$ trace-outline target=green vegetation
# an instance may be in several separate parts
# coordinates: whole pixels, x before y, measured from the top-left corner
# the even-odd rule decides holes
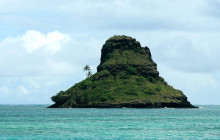
[[[152,95],[156,92],[151,88],[150,88],[144,92],[144,93],[148,95]]]
[[[162,90],[162,88],[159,84],[156,88],[156,92],[157,90],[158,92]]]
[[[128,69],[128,74],[131,75],[138,73],[137,72],[137,70],[133,67],[128,67],[127,71]]]
[[[65,91],[61,91],[56,95],[50,98],[56,103],[50,107],[124,107],[166,107],[193,107],[187,100],[186,96],[179,90],[177,90],[167,84],[163,78],[159,76],[159,72],[157,70],[156,65],[151,58],[150,50],[147,47],[143,48],[141,47],[139,42],[134,39],[130,37],[124,36],[114,36],[107,40],[102,49],[101,63],[97,68],[97,73],[91,75],[90,68],[87,64],[83,69],[86,73],[87,77],[86,79],[76,84],[70,88]]]
[[[147,76],[147,78],[151,83],[155,83],[156,81],[156,79],[155,78],[151,76]]]

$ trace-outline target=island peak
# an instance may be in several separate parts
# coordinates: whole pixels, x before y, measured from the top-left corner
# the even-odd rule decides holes
[[[94,107],[103,108],[128,107],[145,108],[164,107],[195,108],[187,101],[187,97],[179,90],[175,89],[171,86],[170,87],[163,78],[159,76],[156,63],[152,59],[150,49],[147,47],[141,47],[140,43],[133,38],[128,36],[123,35],[121,36],[117,35],[110,38],[106,41],[102,48],[101,53],[101,60],[99,65],[97,68],[97,73],[78,83],[73,86],[65,91],[61,91],[56,95],[51,98],[55,103],[55,104],[49,107]]]

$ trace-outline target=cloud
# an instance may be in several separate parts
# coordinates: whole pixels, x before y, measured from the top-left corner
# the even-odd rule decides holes
[[[73,36],[56,31],[45,33],[39,31],[33,30],[29,30],[24,33],[16,37],[8,37],[1,41],[0,42],[0,86],[0,95],[1,103],[33,103],[37,104],[44,103],[52,103],[50,97],[56,94],[61,90],[65,90],[72,86],[75,83],[80,81],[85,78],[85,74],[82,69],[86,64],[90,65],[94,74],[96,70],[96,67],[99,63],[101,48],[103,41],[98,40],[92,37],[90,38],[80,38],[76,40]]]
[[[183,0],[166,0],[166,3],[162,0],[153,1],[151,0],[141,0],[137,1],[129,0],[120,0],[104,1],[96,0],[92,1],[84,0],[64,1],[54,0],[53,3],[41,0],[37,2],[27,1],[20,1],[15,3],[11,1],[3,3],[0,7],[0,17],[1,23],[4,23],[4,27],[8,27],[12,35],[13,33],[10,29],[11,26],[15,27],[19,26],[23,31],[32,28],[45,31],[56,30],[61,30],[67,32],[76,31],[80,34],[89,34],[86,32],[99,32],[99,30],[105,30],[109,32],[114,31],[126,31],[124,30],[133,31],[137,30],[140,31],[158,30],[189,31],[198,31],[202,30],[207,31],[215,31],[220,28],[219,19],[211,16],[203,16],[210,14],[209,10],[214,8],[213,4],[209,4],[209,1],[205,0],[195,0],[190,3],[186,2]]]
[[[153,1],[151,0],[140,0],[136,2],[130,0],[97,1],[77,1],[60,4],[59,11],[64,13],[70,17],[67,21],[75,21],[75,27],[82,29],[77,25],[84,25],[83,28],[97,29],[114,30],[114,31],[121,30],[127,30],[131,31],[138,30],[144,31],[155,30],[191,31],[197,31],[202,30],[207,31],[219,29],[219,21],[214,18],[210,18],[209,16],[203,16],[208,12],[207,10],[212,8],[212,5],[208,4],[207,0],[195,0],[189,4],[183,0],[179,0],[175,1],[171,0],[166,0],[166,3],[162,0]],[[209,24],[206,23],[209,21]],[[212,24],[212,26],[208,25]]]
[[[42,48],[48,51],[49,52],[53,53],[59,51],[64,44],[71,40],[69,36],[61,33],[57,31],[51,32],[47,34],[43,34],[37,31],[33,30],[28,30],[21,38],[24,43],[23,42],[23,47],[28,51],[26,52],[30,53],[37,50]]]
[[[185,32],[180,34],[176,33],[175,35],[171,34],[168,33],[169,38],[161,39],[163,40],[157,41],[161,43],[159,43],[153,48],[153,52],[158,53],[154,57],[156,61],[163,65],[167,65],[179,71],[192,72],[205,72],[207,73],[220,71],[220,64],[216,62],[216,59],[220,59],[219,52],[220,54],[220,49],[218,45],[220,41],[215,37],[220,35],[220,33],[209,33],[201,35],[200,33],[192,33],[190,34]]]
[[[72,38],[68,35],[55,31],[44,34],[38,31],[32,30],[27,30],[24,34],[17,37],[8,37],[0,42],[0,63],[0,68],[1,66],[0,73],[1,76],[48,76],[61,75],[75,73],[81,71],[82,67],[87,64],[93,67],[98,65],[101,53],[101,48],[104,41],[93,38],[82,38],[76,39]],[[92,70],[95,71],[95,69]]]
[[[44,74],[47,75],[51,75],[60,73],[61,74],[72,71],[75,67],[67,62],[60,60],[59,61],[54,59],[59,51],[72,39],[67,35],[61,33],[57,31],[51,32],[44,34],[38,31],[28,30],[25,34],[20,37],[8,37],[0,42],[0,51],[1,53],[0,60],[2,63],[0,64],[1,68],[1,75],[8,76],[13,76],[26,75],[24,76],[33,75],[40,75]]]

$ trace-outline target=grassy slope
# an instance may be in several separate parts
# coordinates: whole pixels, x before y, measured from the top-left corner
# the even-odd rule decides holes
[[[57,102],[60,107],[68,107],[88,105],[101,104],[116,104],[136,102],[139,103],[149,103],[153,104],[162,102],[167,103],[175,102],[176,103],[180,102],[179,98],[185,97],[180,90],[176,90],[170,86],[160,77],[157,80],[152,77],[145,77],[137,75],[132,74],[126,71],[119,72],[118,74],[114,76],[110,74],[106,69],[100,72],[75,85],[69,89],[64,92],[62,92],[56,96],[53,96],[52,99]]]

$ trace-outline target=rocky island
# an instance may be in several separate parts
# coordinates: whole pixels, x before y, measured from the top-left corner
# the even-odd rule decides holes
[[[90,76],[84,80],[76,84],[65,91],[61,91],[51,98],[55,103],[49,107],[52,108],[119,108],[123,107],[138,108],[160,108],[164,107],[181,108],[194,108],[187,99],[187,98],[182,91],[175,89],[166,82],[163,78],[159,76],[156,63],[152,60],[151,53],[148,47],[141,47],[140,43],[135,39],[131,37],[125,36],[113,36],[106,41],[102,48],[101,53],[101,60],[100,64],[97,68],[97,73]]]

